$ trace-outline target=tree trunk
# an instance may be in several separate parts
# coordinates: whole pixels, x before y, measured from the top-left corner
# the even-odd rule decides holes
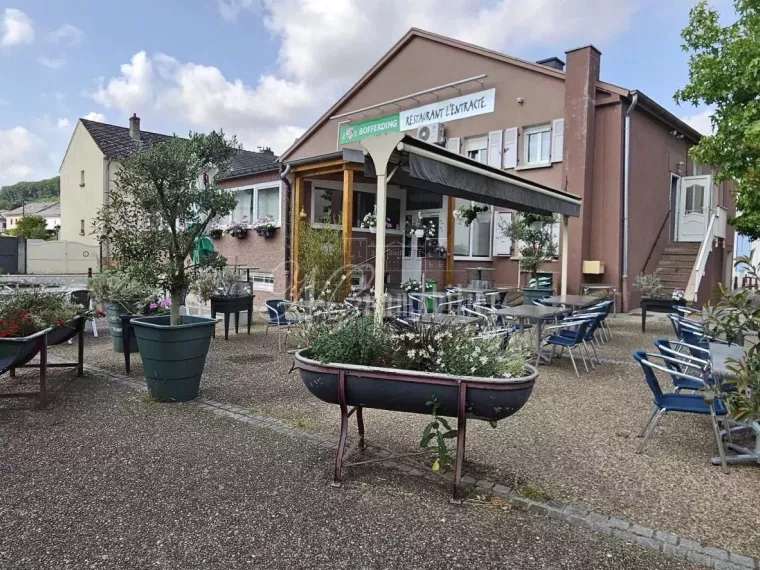
[[[183,301],[184,295],[180,292],[172,292],[170,297],[171,301],[170,314],[170,325],[180,325],[180,307]]]

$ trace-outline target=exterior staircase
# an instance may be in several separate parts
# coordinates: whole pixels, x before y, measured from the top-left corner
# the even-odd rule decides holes
[[[685,290],[699,253],[700,243],[696,242],[678,242],[669,244],[665,247],[658,264],[657,268],[663,286],[668,292],[678,288]]]

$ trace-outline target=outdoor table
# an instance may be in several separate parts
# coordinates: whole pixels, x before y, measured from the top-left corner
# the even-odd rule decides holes
[[[122,335],[126,374],[130,374],[131,368],[131,339],[133,326],[131,323],[132,319],[139,317],[141,315],[121,315]]]
[[[618,313],[617,312],[617,288],[615,285],[607,284],[583,284],[581,287],[581,291],[582,295],[589,295],[589,291],[595,291],[600,292],[605,291],[611,294],[612,300],[614,301],[613,308],[614,314]]]
[[[471,267],[466,270],[470,271],[474,271],[476,272],[477,280],[480,281],[482,280],[482,272],[485,271],[494,271],[496,270],[492,267]]]
[[[224,326],[225,340],[228,340],[229,334],[230,314],[234,314],[235,330],[235,334],[239,333],[239,320],[241,311],[247,311],[248,315],[247,333],[250,335],[253,316],[253,304],[254,294],[249,296],[233,297],[210,297],[210,304],[211,318],[215,319],[218,312],[224,314]],[[214,327],[213,338],[215,338],[216,332]]]
[[[481,318],[462,315],[453,315],[437,313],[431,314],[422,314],[419,320],[424,324],[461,325],[466,325],[473,324],[481,320]]]
[[[553,296],[541,300],[541,304],[546,304],[554,306],[562,306],[577,309],[587,307],[597,303],[601,300],[597,297],[592,296],[570,295],[562,295],[558,296]]]
[[[711,342],[709,345],[712,376],[718,382],[731,378],[735,374],[728,368],[737,365],[731,361],[739,361],[745,358],[747,349],[739,345],[729,345]],[[726,455],[726,464],[753,463],[760,463],[760,452],[755,449],[751,449],[732,442],[725,442],[726,448],[737,453],[737,455]],[[732,433],[743,431],[754,431],[752,427],[743,422],[733,420],[729,420],[733,427],[729,428]],[[711,462],[715,465],[721,465],[721,457],[713,457]],[[722,431],[721,437],[726,432]]]
[[[537,363],[540,361],[541,354],[542,332],[542,327],[545,320],[553,319],[567,312],[569,309],[557,307],[549,307],[534,305],[520,305],[515,307],[506,307],[496,310],[494,314],[513,318],[518,320],[520,333],[524,335],[524,323],[529,320],[536,321],[537,325],[536,345]]]

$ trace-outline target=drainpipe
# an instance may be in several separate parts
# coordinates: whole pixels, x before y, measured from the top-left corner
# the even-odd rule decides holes
[[[286,193],[285,231],[285,252],[286,256],[285,263],[285,274],[286,284],[291,283],[291,265],[288,261],[288,254],[292,246],[291,237],[291,199],[292,189],[290,181],[287,178],[291,170],[290,164],[281,164],[279,173],[281,180],[286,186]]]
[[[631,103],[626,112],[625,119],[624,168],[624,186],[623,209],[623,257],[622,280],[622,299],[623,311],[628,310],[629,300],[628,280],[629,244],[629,188],[630,166],[630,136],[631,116],[638,103],[638,93],[634,93]]]

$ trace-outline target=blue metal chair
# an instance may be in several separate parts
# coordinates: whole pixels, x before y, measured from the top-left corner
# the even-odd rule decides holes
[[[709,415],[718,447],[724,472],[728,472],[718,420],[720,418],[727,430],[728,411],[723,401],[716,398],[708,399],[702,394],[695,394],[667,393],[663,392],[656,375],[655,369],[673,376],[677,375],[681,378],[701,385],[703,390],[709,388],[708,384],[700,378],[679,372],[653,362],[649,359],[658,358],[666,362],[670,360],[680,365],[680,362],[669,357],[637,350],[633,355],[635,360],[641,365],[647,384],[653,395],[654,409],[643,429],[644,436],[636,451],[638,454],[642,453],[649,439],[652,435],[663,416],[668,412],[674,412]]]
[[[288,333],[291,327],[295,325],[299,321],[287,317],[286,312],[287,302],[280,299],[275,299],[264,302],[268,313],[268,319],[266,328],[264,346],[266,343],[266,339],[270,327],[276,327],[278,331],[278,350],[281,350],[282,340],[281,332],[283,329]],[[286,342],[287,344],[287,335]]]
[[[577,346],[587,373],[589,370],[582,348],[587,347],[584,341],[586,332],[592,321],[588,319],[570,321],[568,322],[562,321],[558,325],[554,325],[544,328],[544,332],[555,331],[555,333],[550,335],[544,339],[545,343],[551,345],[550,362],[553,359],[555,347],[560,346],[560,355],[567,349],[577,376],[580,377],[572,349]]]
[[[597,363],[601,365],[601,361],[596,350],[596,334],[600,327],[606,314],[603,313],[585,313],[569,316],[563,319],[562,323],[570,324],[577,321],[586,320],[590,321],[584,334],[583,340],[583,344],[590,361],[593,369],[594,365],[589,352],[589,345],[596,357]],[[565,336],[569,338],[575,335],[574,331],[566,329],[559,332],[560,335]]]

